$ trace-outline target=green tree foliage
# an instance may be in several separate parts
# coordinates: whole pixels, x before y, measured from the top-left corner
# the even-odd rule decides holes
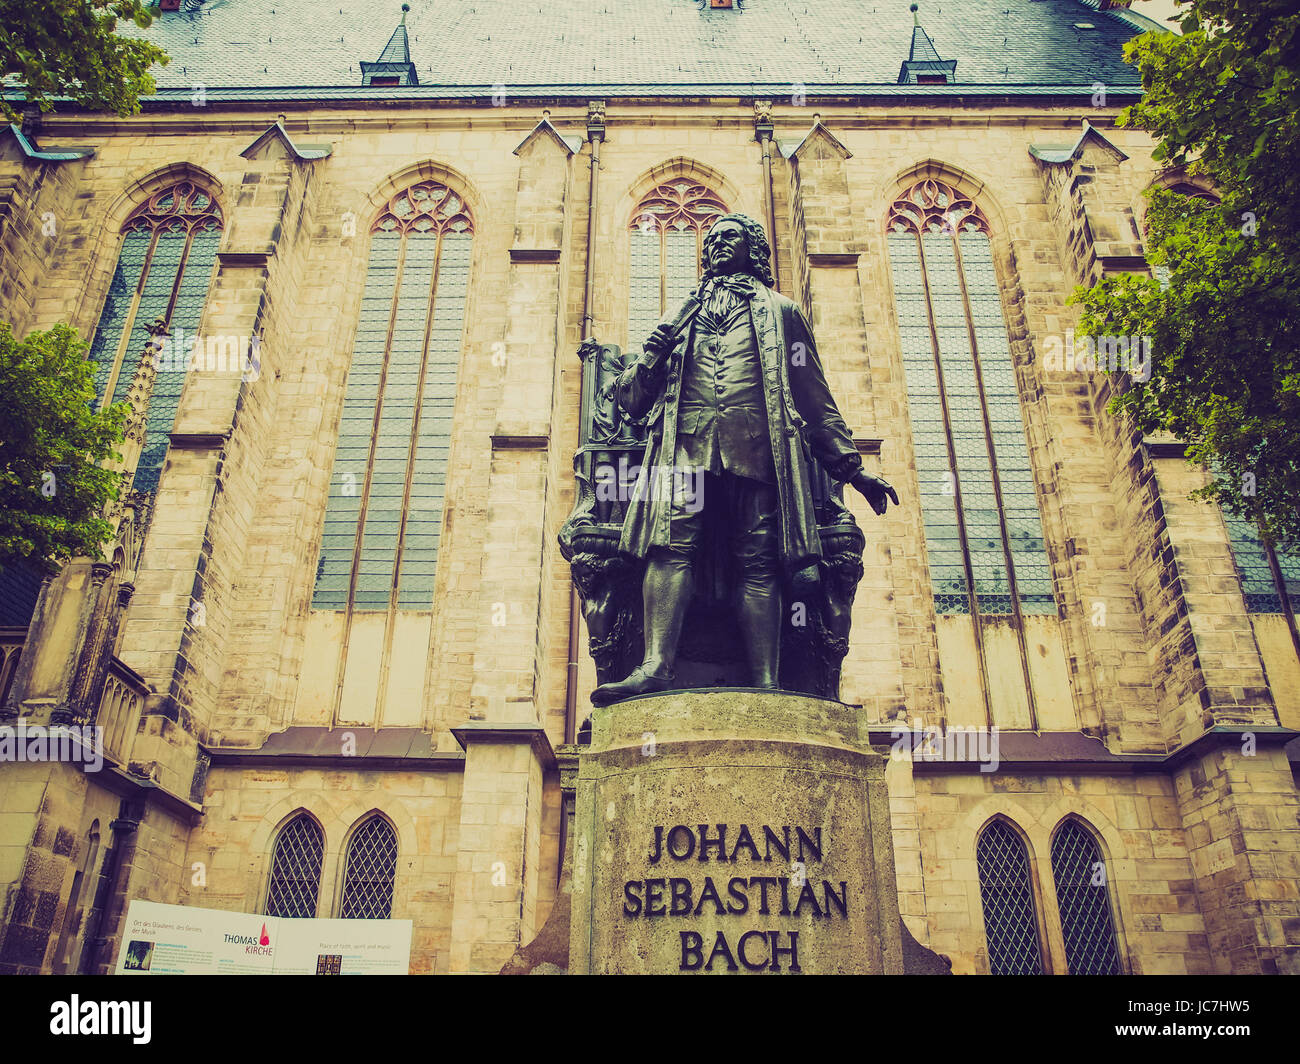
[[[82,106],[129,116],[139,110],[138,96],[151,94],[156,87],[148,69],[155,63],[165,64],[168,56],[152,43],[114,33],[118,20],[126,20],[146,29],[156,10],[137,0],[0,0],[0,58],[3,62],[2,75],[8,85],[15,76],[19,86],[44,111],[52,108],[51,96],[68,96]],[[13,101],[0,98],[0,109],[6,121],[17,121],[19,116]]]
[[[116,456],[115,445],[121,439],[127,404],[118,404],[95,413],[94,363],[86,361],[86,346],[74,329],[60,323],[46,332],[33,332],[19,342],[7,323],[0,323],[0,392],[5,408],[0,420],[0,568],[25,557],[37,562],[62,560],[75,556],[97,557],[113,530],[102,514],[107,503],[117,495],[121,474],[98,464]]]
[[[1207,180],[1222,201],[1217,205],[1164,189],[1152,192],[1146,237],[1148,260],[1167,271],[1167,284],[1144,276],[1117,275],[1077,292],[1085,335],[1150,336],[1153,350],[1151,378],[1146,382],[1126,381],[1111,410],[1129,415],[1138,431],[1169,431],[1189,444],[1188,457],[1214,471],[1212,485],[1198,494],[1259,523],[1266,537],[1286,548],[1300,543],[1300,227],[1300,10],[1293,0],[1188,0],[1180,7],[1182,34],[1147,33],[1128,43],[1125,57],[1141,70],[1145,96],[1121,115],[1120,124],[1147,129],[1159,143],[1153,157]]]

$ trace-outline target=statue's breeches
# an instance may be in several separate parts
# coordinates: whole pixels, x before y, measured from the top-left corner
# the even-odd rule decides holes
[[[708,475],[698,480],[695,494],[674,493],[669,506],[670,552],[694,557],[698,551],[703,535],[705,512],[709,508],[716,514],[720,507],[725,517],[729,550],[739,570],[745,574],[776,574],[780,566],[779,508],[777,486],[724,472],[720,475]]]

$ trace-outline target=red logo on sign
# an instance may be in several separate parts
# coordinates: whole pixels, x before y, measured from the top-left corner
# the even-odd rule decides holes
[[[265,924],[263,924],[261,929],[260,944],[262,946],[268,946],[270,941]]]

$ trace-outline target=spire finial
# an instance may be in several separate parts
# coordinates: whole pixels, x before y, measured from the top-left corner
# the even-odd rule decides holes
[[[401,6],[402,15],[401,20],[401,24],[404,25],[406,20],[406,15],[410,9],[410,5],[407,3],[403,3]]]
[[[914,16],[914,26],[919,26],[919,4],[914,2],[910,6],[910,10]]]

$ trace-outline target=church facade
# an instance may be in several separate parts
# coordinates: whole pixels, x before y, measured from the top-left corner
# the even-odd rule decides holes
[[[129,403],[124,491],[104,557],[4,575],[0,725],[14,740],[0,767],[0,973],[112,971],[127,904],[138,899],[285,916],[412,919],[412,973],[496,973],[539,934],[560,897],[579,730],[597,681],[593,653],[558,533],[571,509],[593,339],[631,351],[697,282],[702,234],[721,213],[746,213],[769,232],[776,287],[804,308],[829,382],[867,468],[895,485],[903,503],[879,519],[847,497],[867,538],[840,691],[891,755],[888,777],[899,904],[910,933],[962,973],[1295,973],[1300,970],[1300,643],[1295,618],[1300,566],[1189,494],[1204,482],[1175,439],[1142,438],[1106,412],[1113,391],[1151,367],[1142,338],[1079,338],[1071,292],[1110,271],[1144,271],[1144,192],[1156,183],[1208,197],[1214,191],[1153,161],[1147,135],[1114,123],[1141,90],[1119,49],[1149,22],[1106,0],[978,0],[946,11],[797,0],[435,4],[389,14],[345,0],[333,11],[179,0],[147,31],[172,57],[139,115],[123,118],[63,108],[0,132],[0,314],[19,335],[67,321],[88,340],[99,401]],[[104,763],[17,756],[24,733],[97,726]]]

